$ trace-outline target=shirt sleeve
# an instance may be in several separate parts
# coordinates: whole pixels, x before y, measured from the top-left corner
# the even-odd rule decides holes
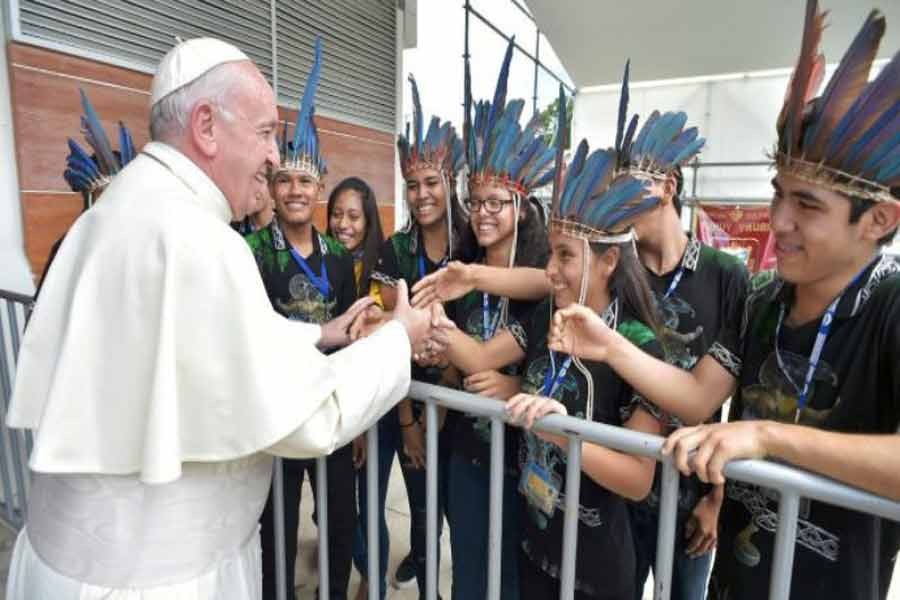
[[[627,422],[638,408],[642,408],[668,428],[674,429],[682,425],[681,421],[676,417],[665,412],[636,391],[631,386],[626,384],[626,389],[620,409],[621,423]],[[635,342],[642,351],[657,359],[664,360],[665,355],[662,345],[654,336],[640,343]]]
[[[372,273],[371,277],[373,281],[391,286],[395,286],[398,280],[402,278],[392,238],[384,242],[379,253],[378,259]]]
[[[745,334],[747,327],[750,304],[749,300],[750,278],[746,269],[743,265],[739,265],[734,269],[730,271],[722,288],[722,326],[714,342],[706,352],[736,379],[740,378],[742,367],[742,360]],[[756,279],[760,285],[770,275],[766,274]]]
[[[338,315],[342,314],[347,311],[354,302],[356,298],[356,283],[352,258],[348,256],[335,256],[335,261],[338,268],[339,279],[336,288],[337,312]]]
[[[509,308],[509,317],[506,328],[514,338],[522,350],[527,354],[529,344],[528,331],[531,328],[537,306],[537,302],[532,302],[510,301]]]
[[[411,349],[405,329],[396,321],[387,324],[372,335],[328,356],[327,360],[335,373],[354,372],[354,377],[339,377],[336,389],[310,418],[286,437],[266,450],[271,454],[291,458],[307,458],[328,453],[350,442],[371,426],[407,394],[411,379],[410,374]]]

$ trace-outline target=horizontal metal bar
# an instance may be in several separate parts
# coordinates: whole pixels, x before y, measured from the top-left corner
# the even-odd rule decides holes
[[[530,53],[517,43],[513,42],[514,47],[539,66],[548,74],[564,86],[570,94],[575,94],[576,90],[570,86],[565,82],[550,69]],[[490,21],[475,9],[468,6],[466,9],[494,32],[508,42],[512,39],[506,34],[499,29]]]
[[[0,289],[0,299],[8,300],[26,305],[30,304],[35,299],[31,296],[11,291],[10,290]]]
[[[751,161],[721,162],[705,162],[697,161],[685,164],[682,168],[692,168],[696,169],[710,167],[750,167],[761,166],[768,167],[774,164],[772,161]]]
[[[725,474],[728,478],[762,486],[784,492],[795,492],[801,496],[851,510],[864,512],[900,522],[900,503],[797,468],[766,460],[737,460],[725,465]],[[552,433],[575,434],[588,441],[627,453],[658,458],[664,438],[562,415],[550,415],[537,422],[534,428]],[[453,409],[485,417],[497,417],[508,421],[504,403],[460,391],[415,381],[411,385],[410,396],[415,399],[432,403],[436,402]]]

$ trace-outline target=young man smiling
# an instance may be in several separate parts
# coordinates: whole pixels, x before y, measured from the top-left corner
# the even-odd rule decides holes
[[[269,191],[275,202],[275,214],[269,226],[245,237],[253,252],[267,293],[275,310],[289,319],[316,324],[325,323],[348,310],[357,296],[352,259],[338,242],[318,232],[312,224],[314,206],[321,201],[326,164],[321,154],[315,125],[312,119],[312,102],[320,67],[320,51],[317,44],[316,59],[300,109],[295,133],[291,141],[282,140],[279,166],[275,168],[269,184]],[[327,456],[330,599],[346,599],[350,573],[353,538],[357,522],[355,478],[352,447],[349,443]],[[283,466],[288,595],[293,598],[293,579],[297,548],[298,509],[302,482],[307,473],[315,491],[315,460],[285,460]],[[270,493],[261,521],[263,557],[263,599],[268,600],[275,598],[275,553],[272,497]]]
[[[664,451],[674,453],[680,469],[713,483],[724,483],[723,464],[738,457],[773,457],[900,500],[900,264],[879,251],[893,238],[900,220],[900,149],[897,143],[900,55],[896,54],[871,84],[866,79],[886,23],[874,10],[820,98],[813,99],[825,61],[815,49],[825,20],[814,0],[808,3],[803,48],[779,121],[771,221],[776,240],[777,270],[753,280],[738,335],[722,334],[691,372],[676,370],[639,353],[582,307],[561,311],[555,318],[552,347],[591,359],[605,360],[652,401],[687,421],[706,420],[734,390],[729,423],[681,429],[670,436]],[[798,524],[791,598],[885,598],[898,547],[898,524],[804,499]],[[710,584],[711,597],[730,600],[766,597],[771,572],[777,513],[777,494],[758,486],[729,481],[722,513],[718,550]]]

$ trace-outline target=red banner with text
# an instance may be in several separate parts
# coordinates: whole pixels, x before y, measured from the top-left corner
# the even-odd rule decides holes
[[[733,254],[741,259],[751,272],[775,268],[774,241],[770,231],[768,206],[750,206],[715,204],[703,204],[697,207],[695,225],[696,234],[701,241],[710,246]]]

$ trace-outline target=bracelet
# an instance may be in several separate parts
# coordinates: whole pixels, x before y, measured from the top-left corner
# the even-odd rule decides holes
[[[418,423],[418,421],[414,418],[413,420],[408,423],[404,424],[399,422],[399,426],[402,428],[410,427]]]

